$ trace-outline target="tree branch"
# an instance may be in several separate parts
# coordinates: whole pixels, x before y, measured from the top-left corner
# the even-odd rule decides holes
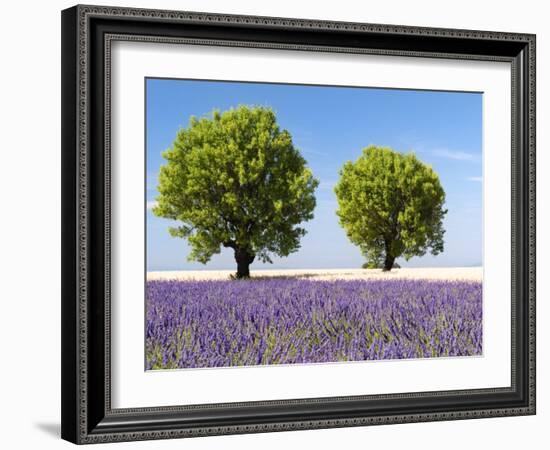
[[[223,244],[222,245],[227,248],[233,248],[235,250],[237,246],[235,241],[231,240],[229,241],[223,242]]]

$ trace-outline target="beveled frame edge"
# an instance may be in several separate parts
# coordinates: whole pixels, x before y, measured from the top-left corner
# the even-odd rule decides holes
[[[62,333],[62,436],[75,443],[87,443],[258,432],[367,425],[531,414],[535,413],[535,35],[463,30],[435,29],[431,28],[290,19],[90,6],[77,6],[63,12],[62,119],[63,154],[62,163],[63,282]],[[90,145],[89,126],[94,117],[89,117],[88,68],[90,60],[88,23],[92,17],[123,18],[209,26],[219,24],[261,28],[330,30],[335,32],[374,33],[391,36],[426,36],[520,43],[524,48],[519,56],[511,58],[518,74],[517,89],[525,94],[524,103],[515,112],[518,126],[517,143],[521,156],[518,166],[520,185],[519,197],[525,197],[519,203],[518,220],[520,232],[525,229],[528,247],[522,273],[528,286],[525,336],[527,350],[523,364],[528,385],[528,398],[524,406],[504,408],[484,408],[426,413],[379,415],[301,421],[297,420],[269,423],[158,429],[154,431],[140,428],[137,424],[123,432],[113,432],[108,423],[101,430],[88,422],[92,405],[88,399],[90,380],[89,334],[91,309],[89,287],[90,246],[89,238],[91,213],[89,206],[90,174],[89,159]],[[117,422],[142,413],[163,413],[182,410],[176,407],[111,411],[108,382],[105,387],[104,416]],[[455,58],[454,54],[428,52],[430,56]],[[407,56],[427,56],[426,52],[409,52]],[[105,377],[109,380],[109,361],[105,360]],[[109,279],[105,283],[105,296],[109,298]],[[105,130],[105,143],[108,148],[109,126]],[[427,393],[400,395],[419,398]],[[109,196],[105,195],[105,210],[109,210]],[[109,316],[105,310],[105,325],[108,332]],[[109,184],[109,171],[106,169],[104,183]],[[109,232],[105,236],[105,246],[109,248]],[[384,49],[376,51],[381,54],[393,54]],[[106,336],[106,355],[110,350]],[[387,399],[393,396],[368,396]],[[108,250],[104,259],[108,265]]]

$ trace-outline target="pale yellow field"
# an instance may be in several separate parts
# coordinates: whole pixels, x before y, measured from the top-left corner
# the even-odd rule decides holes
[[[277,270],[261,269],[255,270],[251,268],[251,278],[278,277],[290,277],[305,278],[313,280],[354,279],[421,279],[444,280],[462,280],[481,281],[483,274],[482,267],[439,267],[437,268],[409,268],[393,269],[389,272],[383,272],[379,269],[307,269],[299,270],[285,269]],[[186,271],[169,271],[147,272],[147,280],[221,280],[228,279],[236,271],[228,270],[188,270]]]

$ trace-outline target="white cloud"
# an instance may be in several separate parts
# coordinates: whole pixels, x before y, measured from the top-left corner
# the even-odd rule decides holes
[[[435,156],[458,161],[475,161],[478,159],[477,155],[471,153],[460,151],[456,151],[445,149],[439,149],[432,151]]]
[[[480,176],[473,176],[466,178],[470,181],[478,182],[482,182],[483,178]]]
[[[147,210],[151,210],[153,208],[157,206],[157,201],[151,200],[153,201],[147,201],[146,206]]]

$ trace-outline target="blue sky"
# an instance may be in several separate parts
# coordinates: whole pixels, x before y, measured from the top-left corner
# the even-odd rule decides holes
[[[482,93],[471,93],[405,90],[353,87],[338,87],[182,80],[146,79],[146,194],[147,270],[222,269],[236,269],[232,251],[225,248],[206,265],[187,261],[189,247],[184,239],[171,237],[168,232],[171,221],[153,216],[151,209],[157,195],[156,186],[159,168],[164,162],[161,153],[171,145],[179,129],[188,125],[191,116],[202,116],[216,109],[225,110],[242,104],[271,106],[276,113],[280,126],[291,133],[295,145],[302,153],[320,184],[316,192],[317,205],[314,219],[304,224],[308,234],[302,239],[300,250],[286,258],[274,258],[273,265],[254,262],[251,268],[358,268],[365,260],[358,249],[349,242],[335,215],[337,204],[333,189],[340,168],[347,160],[356,160],[363,148],[371,144],[390,147],[401,152],[414,151],[420,159],[435,169],[446,192],[445,251],[436,257],[428,255],[397,262],[409,267],[461,266],[481,265],[482,255]]]

